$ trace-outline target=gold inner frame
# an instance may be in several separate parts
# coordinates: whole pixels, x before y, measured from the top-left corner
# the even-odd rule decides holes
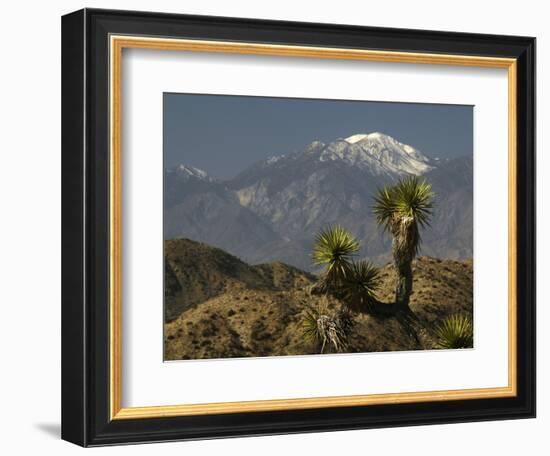
[[[286,410],[417,402],[512,397],[517,395],[517,337],[516,333],[517,303],[516,274],[517,261],[516,240],[517,236],[516,193],[517,168],[516,164],[517,148],[516,134],[517,122],[517,63],[516,59],[477,56],[432,54],[265,44],[124,36],[111,35],[110,41],[110,285],[110,419],[132,419],[247,412]],[[122,320],[122,206],[122,148],[121,141],[122,51],[129,48],[148,49],[167,51],[186,51],[295,57],[325,59],[354,60],[495,68],[507,69],[508,75],[508,271],[508,385],[504,387],[416,392],[288,399],[140,407],[122,407],[122,338],[121,334]]]

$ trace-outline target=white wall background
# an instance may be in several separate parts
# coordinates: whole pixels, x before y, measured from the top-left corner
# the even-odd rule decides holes
[[[204,455],[225,454],[326,454],[345,453],[446,455],[483,454],[547,454],[550,448],[546,434],[550,428],[549,358],[550,340],[545,323],[550,317],[547,305],[550,300],[549,273],[550,242],[541,235],[550,231],[549,207],[543,203],[550,197],[550,184],[542,178],[550,171],[550,160],[543,152],[543,121],[550,118],[550,99],[541,81],[549,80],[550,40],[545,3],[536,0],[486,2],[463,0],[451,3],[434,0],[375,2],[345,0],[325,2],[318,0],[297,1],[191,0],[177,2],[165,0],[120,0],[86,1],[67,0],[51,2],[13,2],[4,4],[0,21],[1,46],[0,93],[0,206],[2,217],[0,228],[0,337],[1,356],[0,393],[0,450],[5,454],[49,453],[70,455],[80,449],[59,439],[60,407],[60,15],[84,7],[115,8],[335,23],[504,34],[532,35],[538,37],[538,244],[540,261],[538,267],[538,418],[534,420],[479,423],[317,434],[190,442],[97,449],[93,454],[182,454]]]

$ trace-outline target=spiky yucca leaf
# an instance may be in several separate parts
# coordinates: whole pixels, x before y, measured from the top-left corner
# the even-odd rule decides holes
[[[430,184],[416,176],[412,176],[402,180],[393,186],[380,189],[374,198],[375,202],[373,209],[378,223],[383,226],[385,230],[390,231],[394,239],[393,247],[395,260],[402,261],[411,261],[419,251],[421,240],[419,228],[429,225],[429,220],[432,214],[434,194]]]
[[[378,192],[374,198],[375,203],[373,208],[378,224],[384,227],[384,230],[390,231],[392,223],[397,210],[396,199],[394,193],[394,187],[385,187],[378,190]]]
[[[393,231],[394,225],[398,220],[406,217],[411,218],[422,227],[429,225],[429,219],[432,212],[434,195],[431,185],[423,179],[416,176],[412,176],[399,181],[399,182],[393,186],[385,187],[379,190],[374,199],[375,203],[373,208],[378,223],[386,229]]]
[[[437,340],[435,344],[435,348],[446,349],[452,349],[469,348],[473,347],[473,327],[471,318],[465,315],[455,314],[445,319],[436,329],[436,334]]]
[[[433,207],[433,202],[434,194],[431,185],[423,179],[414,176],[399,182],[395,187],[395,194],[397,207],[397,211],[400,216],[405,216],[413,218],[422,227],[429,225],[429,219],[431,215]]]
[[[320,287],[325,291],[334,291],[340,286],[350,267],[351,258],[359,249],[359,243],[351,233],[339,225],[335,225],[323,230],[316,237],[313,253],[313,259],[316,265],[323,265],[326,267],[322,275]]]
[[[351,263],[348,273],[343,281],[342,290],[343,300],[346,306],[355,311],[368,310],[372,307],[372,305],[376,300],[376,293],[381,285],[380,270],[376,266],[365,260]]]
[[[313,256],[316,265],[332,265],[337,263],[343,259],[349,260],[351,256],[359,250],[359,243],[351,233],[339,225],[335,225],[321,231],[316,237]]]

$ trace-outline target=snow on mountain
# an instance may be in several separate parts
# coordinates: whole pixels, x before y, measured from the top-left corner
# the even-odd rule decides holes
[[[367,135],[369,134],[356,134],[344,139],[346,140],[345,141],[351,144],[353,144],[362,140],[369,136]]]
[[[410,174],[421,175],[433,169],[437,163],[412,146],[402,143],[392,137],[379,132],[360,133],[344,138],[340,138],[326,144],[320,141],[314,141],[307,146],[302,151],[287,155],[271,157],[249,168],[248,171],[266,170],[271,166],[276,164],[278,168],[289,166],[295,166],[300,163],[311,160],[328,163],[335,162],[353,167],[375,176],[398,176]]]
[[[375,175],[395,174],[399,175],[408,174],[421,175],[433,169],[433,161],[412,146],[400,142],[390,136],[377,132],[366,134],[355,134],[344,139],[339,139],[331,143],[323,149],[319,157],[319,161],[340,161],[369,171]]]
[[[192,178],[208,182],[214,182],[215,179],[208,175],[206,171],[189,165],[180,164],[172,170],[181,176],[185,178]]]
[[[294,173],[296,168],[315,169],[317,165],[325,167],[333,162],[374,176],[399,177],[405,175],[422,175],[438,167],[438,160],[430,158],[412,146],[402,143],[390,136],[379,132],[355,134],[346,138],[339,138],[326,144],[320,141],[314,141],[300,151],[285,155],[272,156],[254,164],[242,172],[235,180],[242,184],[259,179],[263,174],[267,175],[277,169],[283,173]],[[206,171],[186,164],[181,164],[167,172],[174,172],[185,179],[207,182],[220,182],[208,175]]]

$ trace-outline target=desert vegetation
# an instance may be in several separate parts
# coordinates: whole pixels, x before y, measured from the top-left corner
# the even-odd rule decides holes
[[[338,224],[327,226],[316,235],[311,249],[311,261],[317,267],[315,274],[278,262],[250,265],[220,249],[186,239],[169,240],[165,242],[165,358],[169,360],[383,351],[469,348],[473,346],[472,262],[447,260],[418,256],[422,242],[422,232],[433,216],[435,195],[429,182],[417,177],[409,177],[382,188],[374,195],[372,209],[380,229],[391,236],[391,262],[382,267],[360,255],[362,244],[351,231]]]
[[[356,261],[354,256],[360,249],[359,241],[341,225],[331,226],[320,232],[316,238],[312,257],[316,264],[324,267],[317,281],[311,288],[312,293],[330,296],[340,301],[341,305],[338,312],[330,311],[327,305],[306,311],[304,318],[303,335],[323,352],[328,345],[333,351],[344,351],[353,326],[353,314],[363,313],[394,318],[418,338],[418,332],[422,330],[409,305],[413,287],[413,261],[420,250],[421,240],[421,230],[429,224],[433,209],[435,195],[429,183],[415,175],[379,190],[375,196],[373,210],[379,225],[392,236],[392,254],[395,273],[394,300],[390,302],[382,302],[376,297],[381,285],[379,268],[367,260]],[[473,325],[470,317],[462,315],[453,315],[446,318],[436,329],[436,338],[432,348],[445,348],[450,349],[473,347]]]
[[[471,318],[465,315],[456,314],[446,318],[437,328],[436,333],[437,340],[434,346],[435,348],[448,349],[453,349],[468,348],[473,346],[473,328]]]
[[[316,305],[318,306],[308,306],[304,312],[303,333],[307,341],[316,346],[321,354],[327,351],[336,352],[344,352],[347,348],[347,341],[353,326],[353,320],[350,313],[344,309],[337,311],[331,310],[325,299]]]
[[[395,289],[395,306],[398,311],[409,311],[409,301],[413,283],[412,266],[412,261],[419,251],[421,240],[420,230],[429,224],[432,214],[434,194],[431,185],[426,181],[416,176],[399,181],[396,185],[382,188],[375,197],[374,212],[378,223],[392,235],[392,249],[393,261],[397,274],[397,281]]]

